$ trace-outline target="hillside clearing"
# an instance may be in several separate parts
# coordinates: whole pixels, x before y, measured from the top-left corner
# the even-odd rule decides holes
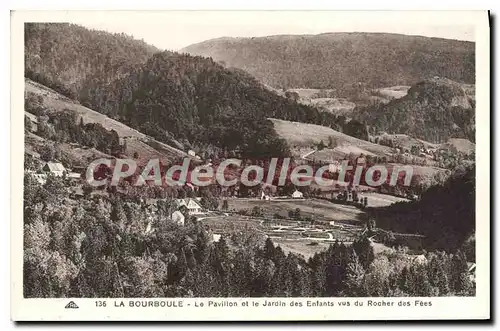
[[[324,144],[327,144],[330,138],[335,140],[338,148],[344,153],[347,151],[357,154],[364,153],[370,155],[374,154],[379,156],[390,155],[392,151],[390,147],[379,145],[353,137],[347,135],[324,126],[276,119],[270,118],[274,125],[275,130],[281,138],[285,139],[293,150],[299,148],[308,148],[323,141]]]
[[[52,111],[62,111],[67,110],[74,111],[79,117],[83,119],[84,124],[91,123],[98,123],[108,130],[113,130],[117,132],[118,136],[127,140],[127,155],[132,156],[137,152],[140,157],[139,162],[143,163],[148,161],[151,158],[158,158],[165,162],[179,157],[183,157],[187,155],[185,152],[155,140],[148,136],[122,123],[112,119],[105,115],[83,106],[68,98],[45,86],[25,78],[25,92],[32,93],[42,96],[44,105]],[[150,147],[152,145],[157,146],[157,148]]]

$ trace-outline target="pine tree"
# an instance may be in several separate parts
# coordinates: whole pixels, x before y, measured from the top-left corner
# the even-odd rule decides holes
[[[398,288],[404,293],[408,295],[410,291],[410,280],[409,271],[407,267],[408,266],[404,266],[399,275],[398,280]]]
[[[373,261],[375,257],[374,253],[373,248],[369,239],[365,237],[363,237],[363,238],[355,242],[354,242],[352,246],[359,258],[359,260],[362,266],[366,269],[368,269],[368,268]]]
[[[429,281],[428,275],[427,274],[426,267],[421,265],[416,265],[410,268],[411,289],[412,289],[410,294],[414,296],[418,296],[427,297],[431,296],[432,292],[432,287]]]
[[[331,244],[329,248],[326,252],[327,256],[326,265],[326,290],[328,296],[335,296],[339,293],[341,283],[342,271],[339,244],[337,240],[332,246]]]
[[[310,258],[308,264],[310,268],[309,279],[311,295],[317,297],[321,296],[325,296],[327,292],[326,285],[326,265],[324,255],[324,253],[317,253]]]
[[[274,274],[275,268],[274,263],[270,260],[261,258],[256,261],[255,277],[252,286],[252,297],[269,297],[274,296],[271,285]]]
[[[429,263],[429,270],[428,272],[431,285],[437,288],[439,296],[444,296],[448,295],[450,291],[449,284],[449,280],[445,270],[443,255],[439,256],[434,256]]]
[[[364,289],[364,280],[365,270],[361,264],[357,254],[355,250],[352,250],[347,266],[346,273],[345,287],[344,294],[347,296],[361,297],[366,295],[366,291]]]
[[[270,260],[274,261],[274,260],[276,256],[276,249],[271,239],[269,238],[267,238],[265,243],[263,253],[265,258]]]
[[[223,201],[222,206],[222,210],[227,211],[229,208],[228,200],[226,199],[224,200]]]
[[[473,286],[473,285],[469,277],[468,268],[465,255],[461,251],[457,251],[457,253],[453,255],[452,262],[451,287],[456,295],[469,295]]]
[[[208,258],[210,251],[210,249],[208,245],[209,240],[207,232],[202,228],[199,228],[196,238],[195,243],[195,255],[194,253],[198,265],[204,265],[206,262]]]

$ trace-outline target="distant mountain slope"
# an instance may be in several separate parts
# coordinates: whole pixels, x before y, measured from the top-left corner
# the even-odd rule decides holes
[[[410,88],[407,95],[401,98],[393,100],[386,104],[380,104],[370,107],[356,109],[352,112],[352,116],[362,122],[374,127],[378,131],[384,131],[388,133],[402,133],[434,143],[444,143],[450,138],[464,138],[475,141],[475,89],[473,85],[463,84],[448,79],[435,77],[418,83]]]
[[[119,137],[126,140],[127,148],[125,152],[128,156],[132,157],[136,152],[139,157],[139,162],[146,161],[152,158],[158,158],[164,162],[174,160],[180,157],[186,156],[185,152],[157,141],[146,135],[122,123],[112,119],[102,114],[83,106],[51,89],[30,80],[26,78],[25,83],[25,91],[42,97],[43,105],[52,112],[70,111],[75,113],[82,119],[84,124],[91,123],[98,123],[108,130],[112,130],[116,131]]]
[[[25,23],[25,75],[49,87],[55,88],[66,95],[76,98],[88,86],[102,86],[127,73],[132,69],[143,63],[153,54],[160,51],[154,47],[124,34],[111,34],[106,32],[87,29],[78,25],[63,23]]]
[[[254,38],[218,38],[191,45],[183,49],[182,52],[210,57],[217,61],[222,61],[228,66],[233,66],[245,70],[266,84],[279,88],[327,88],[336,89],[340,96],[344,96],[352,90],[359,88],[359,84],[370,89],[396,85],[412,85],[419,81],[436,75],[468,83],[475,83],[475,45],[471,42],[415,36],[381,33],[326,33],[317,35],[283,35]]]

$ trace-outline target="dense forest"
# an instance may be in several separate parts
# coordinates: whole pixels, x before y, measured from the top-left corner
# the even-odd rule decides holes
[[[185,55],[172,55],[168,53],[160,53],[155,55],[140,69],[108,86],[107,90],[101,94],[92,90],[88,91],[87,96],[82,102],[111,116],[117,116],[129,126],[138,128],[162,141],[161,133],[166,130],[180,140],[187,140],[193,145],[211,144],[229,150],[239,150],[249,157],[264,157],[274,155],[283,155],[286,148],[285,142],[277,137],[272,124],[267,118],[271,117],[295,121],[327,125],[339,129],[345,125],[345,119],[315,109],[278,96],[264,88],[254,78],[240,70],[227,70],[210,59]]]
[[[40,297],[265,297],[400,296],[469,296],[475,294],[475,287],[469,276],[465,254],[458,252],[452,255],[438,252],[426,254],[426,263],[415,263],[404,250],[396,250],[375,256],[368,238],[361,238],[349,246],[337,242],[328,249],[306,260],[300,255],[286,254],[269,239],[263,244],[254,238],[258,235],[250,232],[235,233],[212,243],[210,231],[193,218],[187,218],[185,226],[178,226],[169,219],[172,204],[168,200],[158,204],[157,213],[151,215],[145,206],[138,202],[117,197],[84,197],[77,201],[70,199],[62,179],[50,176],[42,187],[30,174],[26,174],[24,181],[24,296],[29,298]],[[152,224],[152,231],[147,231],[148,224]]]
[[[211,57],[215,60],[245,70],[265,83],[276,88],[306,88],[337,89],[337,96],[347,97],[352,89],[356,89],[360,83],[369,89],[399,85],[412,85],[424,79],[435,76],[440,76],[466,83],[475,83],[475,46],[472,42],[415,36],[381,33],[325,33],[316,35],[284,35],[249,38],[219,38],[206,41],[186,47],[181,51],[196,55]]]
[[[74,24],[58,23],[25,23],[25,76],[31,79],[56,90],[72,98],[78,98],[83,86],[103,86],[117,78],[128,73],[131,69],[144,63],[148,58],[159,50],[152,46],[124,34],[111,34],[103,31],[91,30]]]
[[[459,83],[447,79],[435,77],[420,82],[410,88],[407,95],[402,98],[393,100],[386,104],[381,103],[361,108],[356,108],[353,112],[353,117],[377,130],[392,133],[402,133],[431,142],[441,143],[445,142],[450,138],[465,138],[475,142],[475,90],[473,86]]]
[[[426,236],[426,246],[432,249],[438,249],[452,251],[459,249],[462,245],[475,231],[475,165],[458,167],[455,171],[445,182],[430,187],[422,194],[419,201],[407,202],[399,202],[385,208],[371,208],[367,210],[376,221],[377,227],[403,233],[418,233]]]

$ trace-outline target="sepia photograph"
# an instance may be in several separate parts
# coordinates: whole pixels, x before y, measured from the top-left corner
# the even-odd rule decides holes
[[[400,306],[436,308],[432,298],[476,299],[479,285],[489,293],[489,194],[476,188],[476,144],[489,143],[489,85],[479,97],[478,63],[489,68],[488,52],[479,56],[477,25],[474,20],[447,22],[436,13],[429,22],[406,19],[407,25],[379,19],[369,25],[370,12],[349,13],[363,25],[332,19],[333,12],[104,12],[19,16],[19,66],[24,72],[13,72],[24,100],[13,99],[13,112],[25,118],[15,128],[20,139],[10,153],[19,155],[19,215],[11,221],[19,224],[18,279],[14,288],[26,299],[58,299],[60,314],[82,308],[85,298],[94,309],[114,307],[179,309],[204,304],[213,309],[243,309],[241,301],[256,299],[267,309],[293,304],[305,308],[361,305],[363,309]],[[484,286],[476,272],[479,258],[483,264]],[[489,177],[489,164],[483,162],[477,172]],[[481,12],[478,16],[487,24],[488,12]],[[476,200],[477,194],[485,194],[487,202]],[[476,131],[476,115],[484,119]],[[206,298],[210,301],[181,301]]]

